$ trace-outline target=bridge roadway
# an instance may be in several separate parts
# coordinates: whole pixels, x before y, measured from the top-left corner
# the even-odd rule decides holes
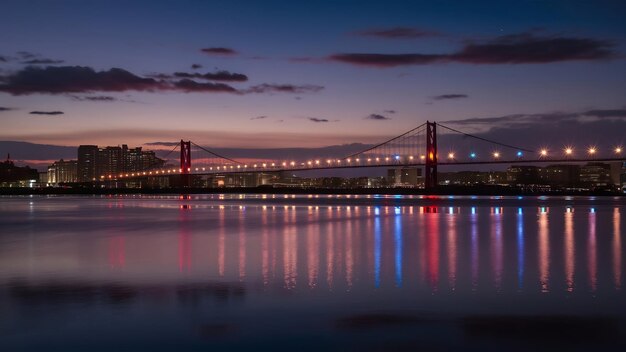
[[[286,172],[307,171],[341,169],[372,168],[388,167],[386,168],[409,167],[422,167],[427,164],[424,162],[397,162],[370,164],[365,164],[361,162],[354,162],[337,165],[324,165],[320,164],[311,165],[300,163],[300,166],[284,167],[276,162],[274,167],[243,167],[237,168],[206,171],[195,171],[195,167],[186,175],[214,175],[235,174],[269,172]],[[572,163],[605,162],[626,162],[626,156],[624,157],[600,158],[568,158],[550,159],[546,158],[532,159],[528,159],[520,158],[512,160],[482,160],[454,161],[438,162],[437,166],[478,165],[517,164],[544,164],[549,163],[553,164]],[[123,180],[153,177],[159,177],[177,175],[182,175],[178,168],[177,172],[165,172],[155,173],[155,170],[132,174],[128,174],[128,176],[116,177],[100,176],[102,181],[125,179]]]

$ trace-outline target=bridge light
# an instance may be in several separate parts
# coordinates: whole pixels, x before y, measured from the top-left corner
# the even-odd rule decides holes
[[[589,154],[592,155],[596,153],[596,148],[592,146],[592,147],[589,148],[588,151]]]
[[[275,167],[275,163],[272,163],[271,166],[274,167]]]
[[[190,172],[191,170],[191,168],[187,168],[187,171]]]
[[[296,165],[295,164],[295,162],[293,161],[289,164],[292,166]]]
[[[239,165],[237,165],[237,169],[240,169],[242,167]]]
[[[356,158],[355,161],[358,162],[361,160],[358,158]]]
[[[369,158],[368,157],[367,162],[371,162],[371,158]]]
[[[493,155],[493,157],[497,159],[498,158],[500,157],[500,153],[498,152],[494,152]]]
[[[312,165],[312,162],[311,161],[307,161],[307,162],[308,165]]]
[[[327,164],[330,164],[332,162],[330,161],[332,160],[328,159],[326,160]]]
[[[548,153],[547,149],[542,149],[540,152],[540,156],[544,157],[548,155]]]
[[[257,164],[254,164],[253,167],[256,168],[257,166]]]
[[[230,169],[233,169],[233,166],[231,164]]]
[[[286,167],[287,163],[285,162],[283,162],[282,165],[284,167]]]
[[[264,163],[262,165],[264,169],[267,165],[268,164]]]
[[[454,159],[455,155],[453,152],[451,152],[448,154],[448,158],[450,159]]]
[[[409,160],[413,160],[415,158],[413,156],[409,156]]]
[[[477,154],[475,152],[471,152],[470,154],[470,158],[476,158]]]
[[[106,177],[103,175],[101,175],[100,178],[102,178],[102,179]]]
[[[339,165],[341,162],[341,160],[339,159],[336,161]]]
[[[209,170],[212,171],[213,169],[213,167],[209,167]]]
[[[517,151],[516,156],[519,158],[523,156],[523,155],[522,151]]]
[[[315,160],[315,164],[318,165],[320,164],[320,161],[319,160]]]
[[[565,150],[565,154],[567,155],[571,155],[573,152],[573,148],[569,147],[566,147]]]
[[[622,152],[622,148],[619,146],[615,148],[615,153],[620,154]]]
[[[420,158],[421,160],[425,160],[426,158],[426,156],[425,155],[421,155]]]
[[[379,158],[377,156],[375,159],[376,162],[379,162]]]
[[[395,158],[395,160],[400,160],[400,156],[398,155],[396,155]]]
[[[205,166],[204,168],[203,166],[202,171],[206,171]]]

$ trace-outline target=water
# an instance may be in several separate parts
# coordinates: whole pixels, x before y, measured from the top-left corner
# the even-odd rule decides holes
[[[626,226],[626,200],[622,198],[531,197],[328,196],[254,195],[134,196],[102,196],[0,197],[0,350],[118,351],[133,350],[286,350],[309,351],[332,350],[384,351],[389,350],[517,350],[567,348],[571,350],[607,350],[626,346],[626,303],[624,291],[624,230]]]

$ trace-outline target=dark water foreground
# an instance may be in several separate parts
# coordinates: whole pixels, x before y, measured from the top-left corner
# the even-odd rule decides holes
[[[626,348],[626,297],[624,293],[626,202],[623,198],[531,197],[366,196],[288,195],[194,195],[190,197],[130,195],[126,196],[19,196],[0,198],[0,350],[112,351],[261,350],[321,351],[326,350],[382,351],[497,350],[617,350]]]

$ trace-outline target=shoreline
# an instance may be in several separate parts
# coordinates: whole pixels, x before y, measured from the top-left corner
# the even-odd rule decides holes
[[[272,187],[255,187],[201,188],[116,188],[19,188],[15,187],[7,188],[0,188],[0,196],[5,195],[107,195],[130,194],[154,194],[158,195],[177,194],[318,194],[393,195],[441,195],[486,196],[596,196],[625,197],[626,193],[603,191],[535,191],[516,188],[495,186],[481,187],[468,187],[442,186],[432,190],[412,188],[356,188],[350,189],[328,188]]]

